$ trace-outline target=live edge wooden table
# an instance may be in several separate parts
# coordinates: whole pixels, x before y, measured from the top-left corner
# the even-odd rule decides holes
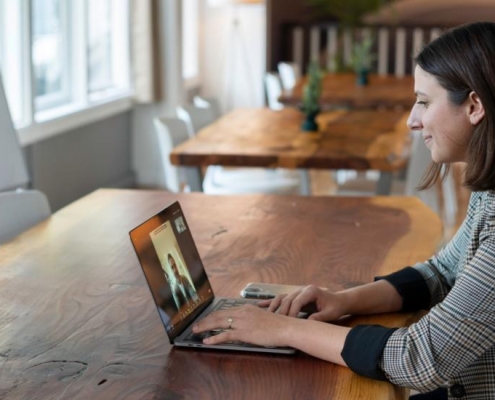
[[[315,283],[337,290],[369,282],[377,275],[386,274],[431,256],[441,238],[441,224],[437,216],[416,198],[400,197],[355,198],[253,195],[247,196],[209,196],[199,193],[177,195],[165,192],[104,189],[95,192],[57,212],[49,219],[0,247],[0,399],[238,399],[404,399],[406,390],[359,376],[349,370],[301,353],[290,356],[173,348],[168,341],[128,236],[128,231],[176,199],[181,202],[216,295],[235,297],[247,282],[256,281],[301,284]],[[390,314],[349,320],[349,324],[377,323],[389,326],[404,326],[416,316],[409,314]]]
[[[238,167],[296,168],[301,170],[305,183],[304,193],[310,193],[307,169],[349,169],[362,171],[377,170],[381,173],[375,192],[380,195],[389,194],[392,180],[392,173],[405,167],[408,161],[410,146],[410,135],[406,124],[408,113],[390,110],[344,110],[324,112],[317,118],[320,125],[319,131],[310,133],[301,131],[300,127],[304,117],[298,110],[291,108],[276,111],[266,108],[240,108],[232,111],[201,130],[197,136],[176,147],[170,155],[171,162],[176,165],[186,167],[190,186],[196,191],[201,190],[200,175],[200,167],[215,165]]]
[[[356,74],[352,73],[328,73],[323,77],[322,84],[322,93],[320,99],[320,104],[323,109],[335,107],[364,108],[384,108],[408,110],[412,107],[415,99],[414,94],[413,77],[409,75],[399,77],[392,75],[384,75],[370,74],[369,79],[369,84],[364,86],[358,86],[356,83]],[[297,82],[295,87],[289,91],[284,91],[278,100],[287,105],[300,106],[302,97],[302,88],[306,82],[306,78],[302,78]]]

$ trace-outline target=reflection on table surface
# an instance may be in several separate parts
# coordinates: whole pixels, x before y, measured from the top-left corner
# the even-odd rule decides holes
[[[347,369],[301,354],[290,356],[231,353],[172,348],[168,342],[128,236],[130,230],[175,200],[180,202],[216,295],[235,297],[247,282],[275,282],[291,284],[323,284],[333,291],[371,281],[375,275],[385,274],[430,256],[441,238],[441,225],[435,214],[415,198],[397,197],[351,198],[253,195],[247,196],[208,196],[197,193],[179,195],[160,191],[106,190],[97,191],[57,212],[49,219],[0,248],[0,296],[2,300],[0,351],[2,374],[0,397],[5,398],[220,398],[233,398],[241,393],[245,399],[280,398],[374,399],[378,398],[405,399],[405,391],[390,384],[359,377]],[[414,316],[409,313],[349,319],[348,324],[367,323],[401,326],[411,322]]]

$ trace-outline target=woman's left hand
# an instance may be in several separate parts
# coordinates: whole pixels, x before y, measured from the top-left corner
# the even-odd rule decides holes
[[[199,333],[219,329],[225,329],[225,331],[213,336],[203,339],[204,344],[217,344],[232,341],[240,341],[268,347],[279,347],[290,346],[289,339],[292,325],[297,323],[297,319],[273,313],[254,305],[246,305],[239,307],[215,312],[202,319],[193,326],[193,333]]]

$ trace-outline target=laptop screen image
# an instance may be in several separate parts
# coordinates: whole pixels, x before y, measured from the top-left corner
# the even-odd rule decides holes
[[[131,231],[130,236],[161,318],[171,342],[187,327],[190,323],[213,299],[214,295],[190,231],[179,204],[175,202]]]

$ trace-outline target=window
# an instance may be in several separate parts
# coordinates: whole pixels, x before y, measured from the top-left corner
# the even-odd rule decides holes
[[[129,59],[127,35],[128,37],[128,20],[127,15],[122,15],[122,0],[88,0],[88,19],[93,22],[88,26],[88,82],[89,92],[94,98],[115,88],[125,89],[128,85],[129,75],[129,63],[124,61]]]
[[[198,83],[199,79],[199,4],[198,0],[183,0],[182,5],[182,76],[187,86],[193,86]]]
[[[16,122],[20,122],[26,117],[23,113],[24,109],[23,98],[22,94],[24,91],[23,85],[26,81],[23,78],[23,68],[27,55],[22,50],[22,45],[26,38],[22,29],[23,22],[22,17],[21,1],[3,1],[0,3],[0,68],[12,118]]]
[[[62,0],[32,0],[32,18],[31,25],[32,47],[32,58],[34,81],[34,93],[36,110],[42,110],[70,102],[69,74],[70,70],[68,64],[69,57],[68,28],[68,15],[67,10],[69,2]]]
[[[0,0],[0,67],[12,117],[17,128],[28,127],[73,114],[130,95],[130,63],[129,50],[130,40],[129,5],[127,0]]]

